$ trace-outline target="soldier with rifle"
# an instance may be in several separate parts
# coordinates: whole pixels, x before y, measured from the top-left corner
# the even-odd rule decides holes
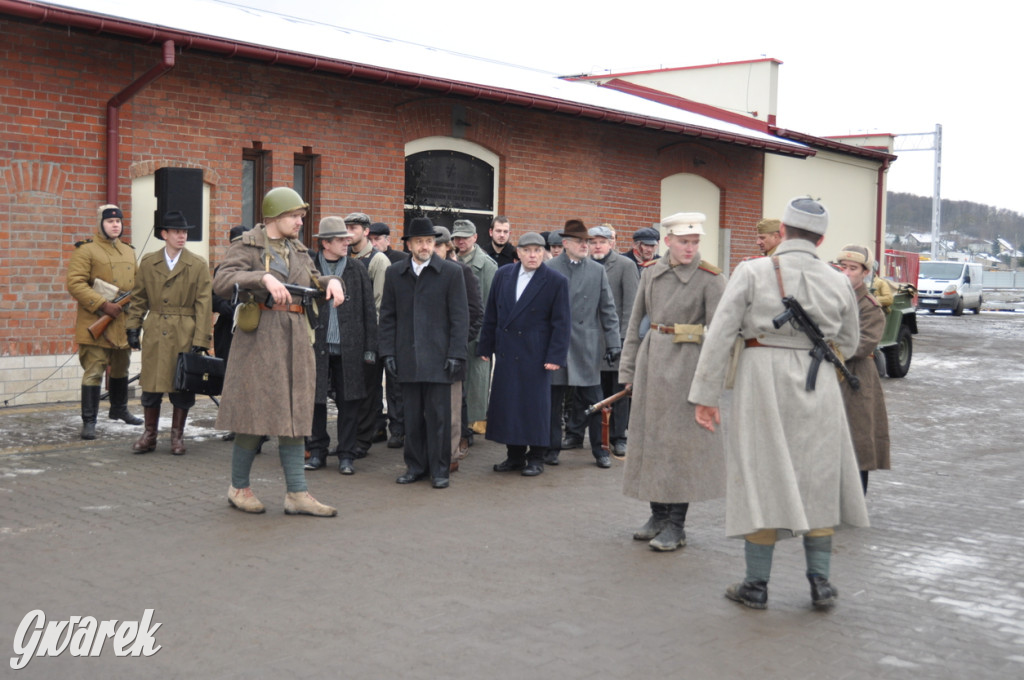
[[[698,424],[712,432],[720,422],[719,403],[737,334],[744,339],[736,362],[732,417],[725,448],[727,481],[726,534],[745,540],[746,575],[742,581],[727,588],[725,596],[750,608],[765,609],[775,542],[780,538],[802,535],[812,604],[821,610],[834,605],[838,592],[829,580],[834,527],[841,524],[868,526],[868,519],[837,374],[827,366],[819,370],[822,359],[853,355],[859,339],[858,305],[848,280],[815,255],[828,227],[828,213],[818,201],[804,197],[791,200],[784,211],[781,228],[782,241],[773,256],[748,260],[735,267],[706,335],[689,394]],[[787,321],[799,320],[801,328]]]
[[[75,340],[79,346],[79,359],[83,369],[81,394],[82,440],[96,439],[96,423],[99,406],[102,377],[109,366],[110,419],[121,420],[130,425],[140,425],[143,421],[129,412],[127,407],[130,355],[125,329],[124,307],[129,301],[137,270],[134,248],[120,239],[123,228],[123,213],[116,205],[104,205],[99,208],[99,225],[96,237],[77,242],[68,266],[67,289],[77,302],[77,310]]]

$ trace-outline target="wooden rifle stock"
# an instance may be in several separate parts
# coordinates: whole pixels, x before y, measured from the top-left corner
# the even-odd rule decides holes
[[[113,317],[103,314],[94,322],[88,327],[88,331],[93,339],[99,339],[113,320]],[[130,301],[131,295],[130,290],[119,294],[112,302],[122,308]]]
[[[610,453],[611,449],[610,440],[610,427],[611,405],[623,398],[630,396],[633,392],[630,386],[614,394],[599,402],[592,405],[585,410],[585,415],[589,416],[600,410],[602,421],[601,425],[602,439],[601,446],[603,450]]]

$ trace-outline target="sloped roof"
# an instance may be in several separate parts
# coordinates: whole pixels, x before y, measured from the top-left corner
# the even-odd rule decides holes
[[[66,25],[153,42],[171,40],[184,49],[198,49],[228,57],[242,57],[394,85],[424,89],[587,118],[717,140],[788,155],[807,156],[815,153],[806,145],[709,117],[589,84],[566,81],[554,74],[293,17],[214,0],[175,0],[171,2],[141,2],[137,0],[0,0],[0,12],[58,25]]]

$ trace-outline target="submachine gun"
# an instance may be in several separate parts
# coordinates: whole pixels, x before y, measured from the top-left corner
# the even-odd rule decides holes
[[[325,292],[316,288],[302,286],[295,284],[283,283],[287,291],[294,297],[299,297],[301,305],[305,311],[311,329],[316,330],[319,326],[315,300],[325,298]],[[236,283],[232,302],[233,306],[238,304],[241,291]],[[273,308],[274,302],[272,295],[268,294],[263,304],[268,309]]]
[[[776,329],[781,328],[786,322],[792,322],[795,327],[806,335],[812,341],[813,346],[809,353],[812,359],[805,385],[806,391],[814,391],[818,370],[823,359],[833,364],[853,389],[859,389],[860,383],[858,378],[850,372],[842,360],[834,351],[825,339],[823,334],[815,322],[809,316],[798,301],[793,296],[785,296],[781,299],[786,310],[773,319],[773,324]]]

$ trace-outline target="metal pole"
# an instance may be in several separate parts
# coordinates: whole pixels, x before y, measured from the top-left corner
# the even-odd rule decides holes
[[[940,189],[941,177],[941,124],[936,124],[934,136],[934,177],[932,223],[932,231],[931,258],[934,260],[938,259],[938,251],[941,215],[941,193]]]

